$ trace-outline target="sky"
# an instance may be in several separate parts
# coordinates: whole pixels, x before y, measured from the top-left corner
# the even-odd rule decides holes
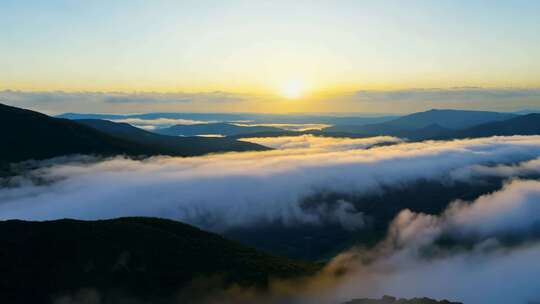
[[[539,105],[540,71],[540,2],[533,0],[501,1],[497,0],[383,1],[239,1],[189,1],[96,0],[92,1],[59,0],[41,1],[1,0],[0,5],[0,91],[13,95],[11,91],[49,93],[153,93],[189,96],[190,102],[155,103],[155,110],[182,111],[322,112],[409,112],[432,107],[513,110]],[[443,91],[440,96],[474,86],[473,95],[436,102],[431,99],[406,103],[365,104],[359,91],[387,97],[389,92]],[[137,112],[154,109],[146,103],[134,102],[126,106],[98,104],[96,112]],[[35,100],[29,107],[50,112],[60,111],[62,106]],[[92,110],[92,106],[74,100],[64,106],[70,109]],[[490,102],[493,91],[503,93],[512,90],[512,98]],[[224,102],[208,102],[208,95],[233,97]],[[17,105],[17,100],[0,95],[1,102]],[[483,100],[478,102],[478,91],[484,92]],[[516,91],[528,96],[515,98]]]

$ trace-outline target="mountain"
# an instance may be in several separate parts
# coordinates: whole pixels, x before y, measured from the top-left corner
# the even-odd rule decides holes
[[[324,115],[308,115],[274,114],[252,114],[247,118],[258,123],[272,123],[295,124],[318,124],[341,125],[362,125],[386,122],[397,118],[397,116],[381,115],[346,116]]]
[[[213,288],[220,288],[236,284],[264,289],[271,278],[288,278],[311,274],[318,270],[318,266],[262,253],[216,235],[179,222],[154,218],[122,218],[118,219],[93,221],[62,220],[39,222],[12,220],[0,222],[0,272],[0,300],[4,303],[49,303],[55,298],[82,290],[92,290],[98,293],[102,303],[125,303],[114,297],[130,299],[133,304],[137,300],[146,300],[150,303],[158,303],[176,297],[185,289],[193,293],[208,293]]]
[[[227,123],[210,123],[206,124],[180,125],[171,126],[173,127],[154,130],[157,133],[167,135],[184,136],[213,135],[232,136],[239,135],[244,135],[253,133],[272,132],[279,132],[284,130],[280,128],[267,126],[243,126]]]
[[[254,137],[270,137],[293,136],[310,135],[324,137],[347,138],[359,138],[382,135],[394,136],[404,138],[411,140],[420,140],[444,137],[453,133],[453,130],[444,128],[437,124],[432,124],[425,127],[413,130],[404,130],[397,128],[393,128],[382,129],[374,128],[367,131],[369,127],[364,125],[363,129],[363,133],[340,131],[333,131],[341,128],[327,128],[323,130],[317,130],[295,131],[286,130],[270,132],[261,132],[235,135],[228,138],[238,139]]]
[[[388,296],[384,296],[380,299],[357,299],[346,302],[341,304],[463,304],[458,302],[451,302],[447,300],[443,300],[439,301],[427,298],[402,299],[398,299],[394,297]]]
[[[113,136],[131,141],[138,144],[151,146],[158,149],[164,153],[171,155],[190,156],[201,155],[211,153],[237,151],[255,151],[268,150],[268,148],[252,143],[239,141],[228,138],[183,137],[162,135],[143,130],[132,126],[126,123],[117,123],[105,120],[89,119],[75,120],[77,122]]]
[[[108,120],[123,119],[133,119],[133,118],[146,120],[165,119],[179,119],[210,122],[231,122],[248,121],[256,123],[264,123],[269,124],[273,123],[292,124],[302,124],[361,125],[379,123],[391,120],[396,118],[396,116],[380,115],[358,116],[313,115],[268,114],[248,113],[183,113],[166,112],[162,113],[126,114],[104,114],[82,113],[65,113],[58,116],[58,118],[75,119],[104,119]]]
[[[461,129],[484,123],[505,120],[516,117],[518,115],[507,113],[480,111],[452,110],[435,110],[415,113],[382,123],[359,126],[347,125],[338,125],[324,129],[325,132],[342,132],[358,134],[362,134],[367,136],[380,135],[385,135],[407,137],[421,137],[412,132],[421,129],[425,129],[424,132],[436,126],[439,133],[444,129],[454,130],[455,129]]]
[[[105,114],[83,113],[64,113],[55,117],[57,118],[61,118],[73,120],[80,119],[106,119],[110,120],[115,119],[122,119],[126,117],[124,115],[110,114]]]
[[[173,137],[158,137],[147,132],[123,125],[117,125],[106,123],[107,127],[97,128],[98,123],[94,123],[92,127],[71,120],[55,118],[36,112],[0,104],[0,133],[3,149],[0,149],[0,165],[31,159],[43,159],[70,154],[127,155],[175,155],[179,156],[198,155],[213,152],[231,151],[262,150],[267,149],[259,145],[231,140],[195,138],[181,140]],[[166,143],[166,139],[170,139],[172,143]],[[136,139],[140,135],[144,139]]]
[[[100,154],[104,155],[125,154],[133,155],[146,154],[155,154],[159,152],[155,148],[140,145],[108,135],[88,127],[69,120],[55,118],[36,112],[0,104],[0,133],[3,147],[0,151],[0,163],[16,162],[31,159],[43,159],[70,154]]]
[[[75,119],[105,119],[109,120],[114,119],[127,119],[134,118],[147,120],[151,120],[163,118],[170,119],[181,119],[199,121],[237,121],[246,120],[250,119],[245,114],[225,113],[183,113],[165,112],[161,113],[157,112],[155,113],[131,114],[107,114],[85,113],[65,113],[57,116],[58,118]]]
[[[515,117],[507,120],[481,124],[467,129],[454,132],[450,137],[457,138],[474,138],[479,137],[500,136],[523,135],[540,135],[540,113],[534,113]]]
[[[433,109],[428,111],[415,113],[398,118],[385,123],[385,125],[397,127],[403,129],[414,129],[423,128],[429,125],[437,124],[443,128],[452,129],[461,129],[488,122],[504,120],[516,117],[516,115],[508,113],[504,113],[484,111],[456,110],[442,109]]]
[[[532,108],[524,109],[517,111],[511,113],[522,115],[529,114],[540,113],[540,107],[538,108]]]

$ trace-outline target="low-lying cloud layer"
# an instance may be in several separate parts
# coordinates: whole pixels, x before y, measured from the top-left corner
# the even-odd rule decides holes
[[[383,295],[388,294],[406,298],[421,297],[458,301],[468,304],[480,304],[537,303],[540,298],[536,276],[539,271],[540,243],[539,238],[531,238],[531,234],[538,236],[540,221],[540,180],[511,180],[501,190],[469,202],[456,202],[440,215],[429,215],[403,210],[394,220],[385,239],[372,249],[354,248],[342,253],[330,261],[318,275],[306,279],[273,282],[270,293],[255,296],[252,291],[233,290],[202,302],[207,303],[285,303],[304,304],[343,303],[355,298],[379,298]],[[443,236],[452,235],[457,244],[463,242],[468,244],[454,247],[438,243]],[[504,240],[510,235],[528,237],[529,241],[505,245]]]
[[[540,269],[537,262],[540,257],[540,242],[533,240],[512,246],[502,245],[500,241],[510,234],[526,236],[537,230],[540,223],[540,182],[517,180],[509,183],[500,191],[483,196],[473,202],[457,202],[451,206],[440,216],[419,214],[406,210],[402,211],[393,222],[386,240],[377,247],[368,251],[357,249],[346,252],[335,258],[324,273],[310,285],[322,281],[329,281],[330,274],[338,269],[346,269],[349,273],[335,282],[328,283],[329,288],[316,296],[344,300],[352,298],[369,296],[377,297],[387,293],[403,297],[425,296],[458,300],[468,304],[485,303],[528,303],[540,300],[540,293],[534,278]],[[449,233],[457,240],[468,240],[473,236],[479,237],[472,246],[447,249],[436,244],[437,239]]]
[[[440,215],[431,215],[402,210],[391,223],[386,238],[371,249],[355,248],[338,255],[317,276],[299,281],[273,282],[271,292],[259,298],[251,292],[235,291],[231,297],[233,303],[240,297],[262,303],[339,303],[358,297],[379,297],[384,294],[406,297],[424,296],[462,301],[467,304],[486,303],[527,303],[540,299],[535,277],[540,270],[540,180],[527,178],[540,176],[540,136],[520,136],[408,143],[392,137],[379,137],[360,139],[341,139],[306,136],[274,138],[253,138],[248,140],[277,148],[273,151],[223,154],[189,158],[156,157],[144,160],[135,160],[123,158],[96,159],[91,157],[68,157],[41,162],[39,168],[2,182],[6,186],[0,189],[0,219],[17,218],[39,220],[62,218],[96,219],[136,215],[165,217],[185,221],[204,228],[218,231],[232,227],[245,227],[278,221],[288,225],[308,224],[317,225],[331,221],[349,229],[358,229],[367,223],[364,214],[356,212],[352,203],[342,200],[333,208],[303,209],[300,203],[304,197],[324,191],[364,194],[382,192],[389,187],[406,186],[420,180],[431,180],[446,183],[457,181],[475,183],[491,176],[508,180],[500,191],[485,194],[472,201],[454,201]],[[226,303],[221,295],[215,303]]]
[[[385,136],[381,136],[366,138],[355,139],[349,138],[337,138],[319,137],[311,135],[302,135],[300,136],[265,137],[253,138],[244,138],[241,140],[251,142],[266,146],[275,149],[283,150],[298,149],[308,149],[308,153],[314,153],[334,151],[341,151],[363,149],[383,144],[393,144],[403,142],[403,140],[395,137]]]
[[[264,126],[282,128],[280,129],[295,131],[321,130],[325,128],[332,126],[328,124],[312,123],[256,123],[250,122],[252,123],[235,123],[236,125],[243,126]]]
[[[0,219],[16,218],[40,220],[61,218],[94,219],[128,216],[156,216],[184,221],[204,228],[218,231],[232,227],[246,227],[263,223],[280,222],[286,225],[303,224],[319,224],[326,221],[335,221],[349,227],[359,227],[363,222],[362,215],[354,212],[349,202],[339,200],[337,208],[318,208],[306,210],[300,204],[303,198],[322,191],[361,194],[382,192],[382,187],[405,185],[423,179],[451,182],[453,173],[466,168],[494,163],[513,163],[531,160],[540,156],[540,136],[497,137],[480,139],[413,143],[400,143],[399,138],[381,137],[361,139],[338,139],[303,136],[295,138],[258,139],[254,140],[283,150],[248,153],[234,153],[188,158],[157,157],[144,160],[132,160],[119,157],[102,160],[79,162],[75,159],[66,163],[43,167],[7,182],[11,187],[0,189]]]
[[[148,130],[154,130],[154,129],[170,127],[176,125],[188,125],[210,123],[215,121],[202,121],[186,119],[157,118],[155,119],[130,118],[124,118],[122,119],[110,119],[112,121],[120,123],[127,123],[137,127],[142,128]]]

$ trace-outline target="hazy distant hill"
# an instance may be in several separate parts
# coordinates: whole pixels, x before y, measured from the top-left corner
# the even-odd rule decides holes
[[[301,132],[295,131],[286,131],[260,132],[252,134],[245,134],[233,136],[234,138],[257,137],[296,136],[307,134],[332,137],[365,137],[383,135],[394,136],[413,140],[471,138],[494,136],[529,135],[540,135],[540,114],[517,115],[505,113],[474,111],[442,110],[431,110],[431,111],[416,113],[384,123],[358,126],[344,125],[337,125],[320,130],[310,130]],[[489,122],[476,124],[471,127],[458,127],[461,125],[466,126],[486,119],[493,119]]]
[[[60,118],[75,119],[105,119],[109,120],[120,119],[128,119],[133,118],[149,120],[164,118],[169,119],[180,119],[211,122],[234,122],[247,121],[257,123],[307,124],[354,125],[361,125],[379,123],[394,119],[398,116],[379,115],[365,116],[342,116],[328,115],[274,114],[242,113],[182,113],[166,112],[164,113],[124,114],[126,115],[110,114],[76,113],[66,113],[56,116]]]
[[[382,123],[361,126],[341,125],[330,127],[323,130],[326,132],[344,132],[368,135],[380,135],[407,136],[415,135],[411,131],[429,132],[433,133],[434,126],[440,132],[446,132],[446,129],[461,129],[488,122],[499,121],[516,117],[515,114],[481,111],[449,110],[430,110],[428,111],[415,113]],[[418,135],[415,137],[422,137]]]
[[[102,303],[120,303],[114,300],[114,296],[152,300],[148,303],[159,303],[160,299],[177,296],[188,283],[197,278],[214,279],[218,287],[235,283],[245,286],[265,287],[270,277],[283,278],[311,274],[317,270],[316,266],[262,253],[216,235],[179,222],[153,218],[122,218],[111,220],[89,221],[63,220],[40,222],[32,222],[13,220],[0,222],[0,272],[0,300],[4,303],[47,303],[53,297],[86,288],[96,289],[102,297]],[[199,292],[208,293],[212,285],[201,284]]]
[[[180,119],[200,121],[234,121],[247,120],[246,116],[242,114],[226,113],[172,113],[165,112],[161,113],[153,113],[131,114],[106,114],[84,113],[66,113],[56,116],[60,118],[75,119],[125,119],[134,118],[150,120],[162,118],[171,119]]]
[[[31,159],[42,159],[71,154],[87,154],[110,155],[124,154],[129,155],[157,155],[161,154],[182,156],[199,155],[212,152],[256,150],[263,150],[267,148],[255,144],[236,141],[229,139],[199,138],[187,138],[183,139],[156,135],[130,126],[126,124],[118,124],[102,121],[88,122],[84,125],[71,120],[55,118],[36,112],[0,104],[0,133],[3,145],[0,151],[0,164],[3,164]]]
[[[55,118],[36,112],[0,104],[0,131],[2,143],[2,149],[0,149],[0,163],[21,161],[31,159],[42,159],[71,154],[101,154],[105,155],[124,154],[136,155],[141,154],[155,154],[159,151],[151,147],[143,146],[105,134],[96,130],[69,120]]]
[[[386,125],[398,127],[404,129],[414,129],[423,128],[430,125],[437,124],[443,128],[454,129],[461,129],[488,122],[504,120],[516,117],[515,114],[484,111],[459,110],[439,109],[432,109],[432,110],[410,114],[385,123]]]
[[[380,299],[357,299],[346,302],[341,304],[462,304],[458,302],[451,302],[447,300],[443,300],[439,301],[427,298],[402,299],[398,299],[394,297],[388,296],[384,296]]]
[[[240,126],[228,123],[210,123],[206,124],[180,125],[171,126],[173,127],[154,130],[156,133],[168,135],[183,136],[187,136],[206,135],[211,134],[227,136],[242,135],[264,132],[278,132],[284,130],[280,128],[267,126]]]
[[[457,131],[450,135],[453,138],[465,138],[469,137],[472,138],[479,137],[498,136],[521,135],[540,135],[540,114],[536,113],[534,114],[530,114],[519,116],[506,120],[482,124],[463,130]]]
[[[102,132],[143,145],[149,145],[153,147],[158,148],[168,154],[186,156],[190,156],[221,152],[240,151],[255,151],[268,150],[268,148],[252,143],[239,141],[228,138],[181,137],[157,134],[134,127],[126,123],[117,123],[105,120],[88,119],[74,121],[96,129]]]
[[[512,113],[521,115],[528,114],[540,113],[540,107],[538,108],[523,109],[515,112]]]
[[[61,118],[74,120],[79,119],[105,119],[109,120],[114,119],[122,119],[126,117],[123,115],[109,114],[105,114],[83,113],[63,113],[63,114],[55,116],[57,118]]]

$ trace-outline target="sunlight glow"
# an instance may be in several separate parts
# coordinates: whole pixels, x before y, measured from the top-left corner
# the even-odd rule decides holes
[[[289,80],[281,85],[279,92],[280,95],[288,99],[296,99],[300,97],[304,94],[305,90],[305,86],[304,85],[301,81],[295,80]]]

